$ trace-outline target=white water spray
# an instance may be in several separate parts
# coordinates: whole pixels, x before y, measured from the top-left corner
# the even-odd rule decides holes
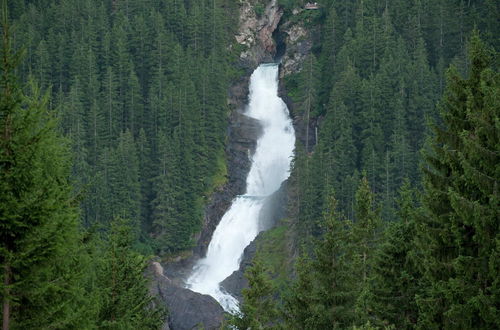
[[[246,181],[247,189],[245,194],[234,199],[231,206],[221,220],[214,233],[208,248],[206,257],[198,261],[186,283],[187,287],[194,291],[213,296],[227,312],[239,312],[237,299],[222,291],[219,284],[226,278],[239,268],[240,261],[244,250],[257,235],[260,230],[258,218],[266,197],[278,190],[282,182],[288,178],[295,140],[295,135],[286,104],[277,96],[278,86],[278,65],[263,64],[254,71],[250,80],[250,100],[246,115],[259,120],[263,128],[263,135],[258,139],[255,153],[252,158],[251,168]]]

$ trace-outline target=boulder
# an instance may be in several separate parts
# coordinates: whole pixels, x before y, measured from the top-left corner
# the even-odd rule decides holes
[[[165,323],[163,329],[179,330],[188,330],[201,328],[206,330],[213,329],[220,329],[224,318],[224,312],[222,308],[215,299],[210,296],[197,293],[185,288],[176,285],[167,277],[163,273],[163,267],[157,262],[152,262],[149,267],[148,272],[152,279],[150,290],[151,294],[158,297],[167,307],[168,311],[168,319]]]

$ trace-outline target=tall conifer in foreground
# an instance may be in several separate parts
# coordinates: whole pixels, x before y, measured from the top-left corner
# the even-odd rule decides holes
[[[421,262],[425,292],[417,297],[419,312],[419,326],[426,329],[435,328],[455,329],[500,328],[498,302],[500,298],[499,281],[500,258],[499,199],[498,183],[500,175],[499,141],[500,75],[491,68],[493,55],[480,40],[477,31],[472,35],[469,55],[471,65],[468,78],[463,79],[453,67],[448,74],[448,85],[440,106],[443,119],[443,127],[437,129],[432,153],[426,156],[429,166],[425,171],[424,183],[425,189],[423,204],[426,214],[417,222],[417,239],[418,249],[422,254]]]
[[[275,289],[265,267],[259,257],[255,257],[252,264],[245,272],[245,276],[248,281],[249,287],[243,290],[243,303],[241,306],[241,315],[235,315],[230,321],[231,325],[239,329],[280,329],[277,319],[278,313],[276,307],[276,302],[273,296]]]
[[[48,109],[48,94],[42,96],[36,86],[31,83],[31,92],[27,96],[17,81],[15,70],[20,61],[20,55],[12,50],[6,3],[2,4],[2,32],[0,98],[0,255],[2,282],[0,291],[3,305],[2,323],[4,329],[50,328],[55,329],[78,327],[89,328],[92,318],[83,316],[85,306],[79,264],[79,238],[77,222],[77,209],[71,195],[71,188],[68,181],[70,170],[70,159],[66,142],[57,134],[55,121]]]
[[[324,234],[322,238],[316,242],[312,258],[305,254],[299,259],[296,265],[297,277],[290,292],[285,300],[284,311],[285,327],[292,329],[333,329],[346,328],[352,324],[356,318],[354,311],[356,296],[356,283],[359,279],[353,276],[355,270],[352,260],[352,224],[350,220],[342,219],[337,211],[337,203],[331,192],[326,201],[327,207],[323,215],[322,227]]]
[[[101,258],[98,277],[99,277],[101,306],[99,313],[98,328],[103,329],[157,329],[164,323],[164,309],[156,304],[153,297],[148,292],[149,281],[144,275],[147,264],[147,258],[133,250],[132,245],[135,240],[133,224],[129,221],[116,217],[112,222],[104,254]]]

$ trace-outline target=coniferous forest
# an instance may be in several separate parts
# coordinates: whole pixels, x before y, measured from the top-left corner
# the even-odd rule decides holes
[[[257,240],[257,252],[245,273],[249,285],[242,293],[241,314],[227,316],[221,327],[246,329],[500,329],[500,77],[499,72],[500,2],[493,0],[320,0],[318,10],[303,10],[307,0],[277,0],[283,14],[280,25],[300,23],[309,33],[311,48],[299,69],[283,77],[281,84],[295,124],[305,128],[297,140],[283,218]],[[228,130],[232,108],[228,102],[230,85],[248,73],[239,60],[241,45],[236,42],[242,2],[249,3],[259,18],[270,0],[3,0],[1,17],[0,154],[0,242],[2,313],[3,329],[161,329],[169,317],[168,307],[150,293],[150,280],[144,273],[152,258],[164,261],[190,254],[202,229],[205,208],[214,192],[228,183]]]

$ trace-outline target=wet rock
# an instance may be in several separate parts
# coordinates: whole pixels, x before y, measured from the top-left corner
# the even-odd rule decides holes
[[[250,156],[254,153],[257,140],[261,133],[261,127],[258,121],[243,114],[248,102],[249,75],[244,75],[232,85],[229,91],[228,104],[232,110],[228,123],[228,143],[226,149],[226,155],[228,170],[227,182],[210,196],[209,202],[205,205],[202,231],[194,238],[197,243],[191,254],[177,260],[171,260],[165,264],[165,272],[177,285],[182,286],[184,281],[190,273],[195,262],[206,255],[206,251],[216,227],[236,196],[244,193],[246,188],[246,180],[251,164]]]
[[[164,275],[162,266],[157,262],[152,262],[149,267],[148,272],[152,279],[150,290],[151,294],[158,297],[168,307],[168,319],[165,323],[163,329],[180,330],[187,330],[200,328],[205,329],[220,329],[224,316],[224,312],[222,308],[215,299],[207,295],[203,295],[175,285],[169,278]]]
[[[230,276],[220,283],[221,288],[234,297],[241,303],[243,301],[242,290],[248,287],[248,282],[244,275],[244,273],[251,264],[256,252],[257,247],[256,242],[258,235],[244,250],[243,256],[241,258],[240,266],[238,270],[234,271]]]
[[[246,178],[250,169],[251,163],[250,157],[255,151],[257,140],[261,134],[262,130],[260,123],[256,120],[243,114],[246,101],[247,92],[243,90],[244,98],[240,95],[234,96],[233,102],[239,108],[231,113],[228,131],[228,145],[226,151],[226,157],[228,161],[228,181],[221,189],[213,194],[210,201],[205,209],[204,226],[195,249],[194,250],[195,257],[204,257],[214,231],[220,220],[230,206],[232,201],[235,196],[243,194],[246,188]]]

